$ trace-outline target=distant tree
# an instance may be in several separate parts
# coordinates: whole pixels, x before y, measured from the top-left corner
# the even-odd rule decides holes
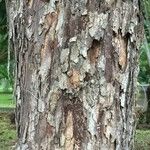
[[[2,79],[6,79],[8,83],[8,86],[12,86],[13,84],[13,69],[12,71],[13,65],[13,57],[12,52],[10,56],[10,54],[8,56],[8,52],[10,53],[10,50],[9,52],[8,49],[8,35],[7,20],[6,9],[5,0],[0,0],[0,80]]]
[[[8,39],[7,36],[8,38],[7,29],[7,22],[6,9],[5,2],[6,1],[2,0],[0,2],[0,64],[1,64],[5,62],[7,62],[7,49],[8,45],[7,43]]]
[[[138,71],[139,46],[143,37],[143,28],[142,19],[140,13],[138,0],[130,1],[116,0],[106,0],[102,1],[94,0],[83,1],[71,0],[52,0],[48,1],[44,0],[31,1],[17,0],[8,0],[7,4],[9,23],[9,35],[10,45],[13,49],[15,53],[16,71],[16,79],[15,84],[16,88],[17,112],[17,125],[18,137],[17,150],[75,150],[128,150],[133,148],[133,138],[135,127],[135,114],[134,110],[135,104],[135,93]]]

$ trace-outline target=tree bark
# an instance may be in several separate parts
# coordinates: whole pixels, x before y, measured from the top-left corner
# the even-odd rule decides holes
[[[139,48],[143,34],[142,18],[140,16],[139,5],[138,0],[129,1],[119,0],[106,0],[102,1],[92,0],[32,0],[25,1],[21,0],[12,0],[7,2],[9,18],[9,38],[11,42],[11,48],[15,51],[16,67],[16,80],[15,84],[17,105],[16,108],[16,114],[18,137],[17,150],[113,150],[127,150],[133,148],[133,139],[135,127],[135,94],[136,80],[138,72],[138,64]]]

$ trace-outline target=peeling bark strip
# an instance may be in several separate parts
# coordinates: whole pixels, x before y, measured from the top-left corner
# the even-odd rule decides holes
[[[15,52],[16,66],[16,83],[15,81],[17,106],[16,111],[18,135],[19,139],[16,148],[18,150],[110,150],[128,150],[133,148],[133,138],[135,126],[134,117],[134,106],[136,79],[138,72],[138,52],[143,30],[141,19],[139,19],[140,13],[138,4],[138,0],[131,1],[115,0],[105,0],[103,1],[93,0],[30,0],[26,1],[20,0],[7,1],[7,5],[9,17],[9,39],[12,44],[11,47]]]
[[[83,104],[80,99],[76,98],[76,97],[69,99],[69,95],[66,97],[65,97],[62,99],[64,104],[64,115],[65,119],[64,117],[66,124],[66,130],[68,130],[67,124],[68,126],[67,122],[70,116],[71,118],[70,118],[72,122],[71,132],[70,130],[69,134],[73,135],[70,138],[71,141],[69,142],[72,142],[71,138],[72,139],[74,139],[74,142],[72,146],[74,150],[75,147],[79,147],[77,148],[81,149],[83,141],[84,141],[86,137],[85,138],[86,134],[86,119],[83,113]],[[69,143],[68,139],[66,139],[67,144]],[[66,135],[65,137],[67,138]],[[71,116],[70,115],[71,112]]]

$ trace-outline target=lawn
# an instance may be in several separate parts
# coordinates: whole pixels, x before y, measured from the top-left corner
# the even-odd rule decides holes
[[[15,101],[14,101],[11,93],[0,93],[0,108],[14,108],[15,106]]]
[[[10,121],[10,113],[0,113],[0,150],[11,150],[12,146],[14,146],[16,142],[16,132],[15,125],[11,124]],[[136,131],[135,142],[135,149],[133,150],[150,150],[150,130],[138,130]]]
[[[140,129],[142,130],[136,130],[135,143],[135,150],[150,150],[150,130],[144,130]]]
[[[3,107],[4,109],[9,108],[15,108],[15,103],[14,101],[11,93],[0,93],[0,126],[0,150],[11,150],[11,147],[15,144],[16,140],[16,134],[15,125],[12,125],[10,122],[10,113],[8,110],[8,113],[2,113]],[[135,149],[133,150],[150,150],[150,130],[138,130],[140,129],[136,130],[135,143]]]
[[[11,150],[12,148],[12,146],[14,146],[16,142],[16,132],[15,125],[11,124],[10,121],[10,113],[0,113],[0,150]]]

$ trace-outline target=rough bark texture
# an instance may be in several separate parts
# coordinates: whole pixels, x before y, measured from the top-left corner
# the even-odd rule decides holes
[[[132,149],[135,124],[134,119],[135,117],[134,106],[136,79],[138,72],[138,57],[139,47],[143,32],[142,21],[140,16],[138,0],[70,0],[12,0],[7,2],[7,6],[9,9],[9,26],[10,28],[9,35],[12,47],[14,49],[16,58],[16,94],[17,106],[16,110],[17,114],[17,119],[18,139],[17,150],[125,150]]]

